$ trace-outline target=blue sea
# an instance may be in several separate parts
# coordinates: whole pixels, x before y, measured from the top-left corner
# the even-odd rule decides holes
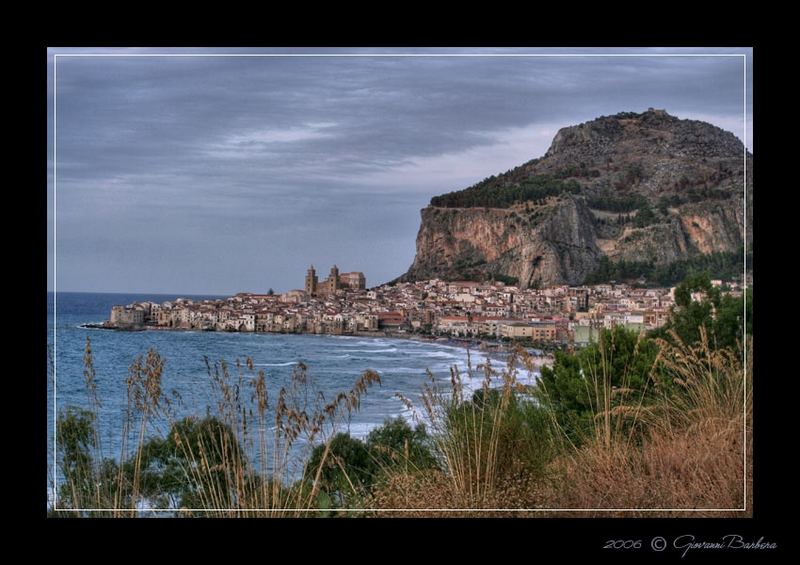
[[[330,400],[338,393],[348,391],[364,370],[373,369],[381,375],[381,386],[373,385],[362,398],[360,408],[340,430],[361,438],[388,418],[401,416],[412,422],[412,414],[396,396],[398,392],[411,400],[422,413],[420,396],[428,368],[445,389],[449,387],[451,366],[465,372],[467,367],[467,350],[446,344],[387,338],[149,330],[136,332],[126,332],[82,328],[82,324],[99,323],[108,318],[112,305],[145,300],[160,302],[176,299],[177,295],[72,293],[59,293],[55,310],[53,293],[48,293],[48,344],[54,370],[48,377],[48,459],[51,476],[53,471],[54,405],[60,412],[69,406],[87,407],[89,403],[83,376],[83,359],[87,336],[91,341],[96,377],[96,390],[101,404],[98,419],[104,456],[118,458],[126,409],[128,368],[138,355],[144,355],[154,347],[166,361],[162,382],[164,394],[170,396],[174,389],[183,401],[175,407],[178,416],[214,414],[216,403],[204,357],[214,363],[225,359],[230,365],[249,356],[257,369],[266,370],[270,402],[274,404],[279,388],[288,384],[298,361],[306,364],[314,388]],[[292,453],[300,460],[313,446],[303,446],[301,441]],[[482,354],[471,350],[471,363],[476,366],[486,360]],[[188,298],[219,298],[211,296],[184,296]],[[164,433],[164,429],[152,429],[150,433]],[[472,386],[480,386],[478,375]]]

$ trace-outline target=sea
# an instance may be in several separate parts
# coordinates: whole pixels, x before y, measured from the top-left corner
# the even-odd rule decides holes
[[[48,292],[48,354],[50,361],[48,375],[48,461],[50,482],[59,482],[54,466],[54,446],[55,411],[62,413],[69,407],[90,407],[84,376],[84,351],[89,338],[94,361],[96,393],[100,403],[97,418],[103,455],[119,460],[127,402],[127,380],[130,366],[138,355],[145,356],[152,347],[165,359],[162,387],[164,397],[173,398],[174,417],[214,415],[217,399],[205,360],[212,364],[226,361],[234,374],[237,360],[244,365],[249,356],[256,370],[265,370],[270,404],[274,405],[281,387],[289,387],[292,372],[301,363],[306,365],[311,399],[321,393],[327,400],[350,390],[363,371],[370,369],[380,374],[381,382],[368,388],[356,412],[339,422],[338,430],[360,439],[390,418],[401,417],[413,425],[425,420],[420,394],[430,371],[441,390],[450,389],[451,367],[467,374],[468,364],[473,367],[474,379],[465,378],[464,389],[479,389],[483,372],[477,368],[486,361],[485,353],[475,350],[467,351],[465,347],[443,343],[384,337],[351,337],[345,336],[150,330],[131,332],[84,328],[84,324],[102,322],[108,318],[112,305],[148,300],[160,302],[177,299],[177,295]],[[313,447],[300,439],[292,449],[295,471]],[[147,430],[152,435],[166,433],[163,425]],[[182,295],[196,300],[222,297]],[[413,408],[408,408],[397,394],[411,401]],[[521,377],[533,381],[536,374]]]

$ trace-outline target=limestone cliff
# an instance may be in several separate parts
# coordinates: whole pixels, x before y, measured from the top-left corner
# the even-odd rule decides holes
[[[469,188],[433,198],[429,207],[423,209],[415,260],[401,280],[478,278],[516,279],[521,286],[581,283],[596,267],[604,254],[612,261],[643,262],[661,265],[703,254],[740,251],[745,240],[752,242],[752,228],[744,222],[744,166],[747,159],[747,214],[752,212],[752,156],[734,135],[704,122],[679,119],[657,109],[639,114],[623,113],[559,130],[546,154],[503,174],[489,178]]]

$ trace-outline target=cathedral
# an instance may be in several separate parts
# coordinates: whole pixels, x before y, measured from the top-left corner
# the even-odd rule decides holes
[[[360,272],[339,273],[338,267],[335,265],[331,268],[329,276],[326,280],[319,282],[314,266],[312,264],[307,272],[305,280],[305,291],[308,296],[314,296],[321,297],[331,295],[335,295],[337,291],[341,289],[356,290],[364,290],[366,287],[366,282],[364,274]]]

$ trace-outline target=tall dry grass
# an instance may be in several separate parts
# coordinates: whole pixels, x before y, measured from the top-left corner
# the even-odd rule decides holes
[[[549,496],[552,504],[562,508],[597,509],[596,515],[656,516],[661,515],[713,516],[752,515],[752,337],[749,342],[747,363],[743,364],[740,356],[728,349],[716,350],[710,347],[706,333],[702,329],[700,341],[692,345],[685,344],[673,333],[673,343],[658,339],[660,351],[655,367],[675,385],[675,391],[662,394],[652,406],[631,405],[629,414],[643,422],[643,430],[640,442],[617,436],[611,441],[604,435],[579,448],[568,451],[553,463],[564,478]],[[743,509],[747,510],[733,513],[729,509]]]
[[[544,484],[553,477],[546,466],[554,451],[556,441],[548,416],[538,407],[522,398],[530,391],[518,381],[520,371],[534,371],[534,359],[523,349],[519,348],[510,355],[505,368],[497,370],[490,360],[474,369],[469,358],[466,373],[462,374],[457,368],[451,368],[450,387],[441,387],[430,373],[423,389],[421,414],[430,426],[434,446],[441,464],[441,469],[411,474],[395,469],[373,494],[373,506],[391,514],[395,510],[404,509],[402,515],[437,516],[440,509],[447,510],[447,515],[469,516],[474,514],[473,509],[487,510],[528,508],[535,504]],[[472,382],[478,382],[479,386],[474,394],[470,392]]]
[[[197,485],[201,494],[197,509],[182,509],[183,514],[194,515],[212,511],[218,516],[300,516],[319,510],[320,470],[316,472],[311,482],[293,482],[290,452],[299,439],[309,446],[319,442],[325,446],[322,457],[323,466],[330,453],[330,441],[343,424],[360,406],[361,398],[372,384],[380,383],[380,376],[373,370],[364,371],[350,391],[340,393],[328,402],[321,393],[314,393],[305,365],[301,363],[294,367],[289,386],[280,388],[274,404],[270,405],[266,376],[263,370],[248,379],[242,364],[237,362],[235,378],[226,363],[207,366],[218,397],[217,416],[226,428],[234,431],[234,435],[223,434],[207,437],[193,444],[185,437],[175,438],[190,464],[192,482]],[[245,454],[249,451],[256,453],[257,470]],[[252,391],[248,402],[241,393],[247,385]],[[246,359],[246,371],[253,371],[252,360]],[[208,454],[220,454],[216,460]],[[298,475],[307,476],[304,468]]]
[[[376,371],[364,371],[350,391],[340,393],[330,400],[314,390],[306,366],[301,363],[294,367],[289,385],[279,389],[272,402],[265,371],[255,372],[251,358],[243,363],[205,363],[216,401],[212,418],[177,418],[176,406],[182,401],[177,393],[167,394],[161,389],[165,360],[153,349],[130,364],[127,382],[127,405],[117,462],[102,457],[97,411],[100,405],[95,383],[96,374],[90,342],[87,337],[84,359],[84,375],[90,410],[69,409],[60,414],[57,428],[62,481],[59,498],[50,510],[50,516],[92,516],[133,517],[151,514],[158,503],[172,502],[166,510],[180,516],[300,516],[319,511],[319,471],[311,481],[294,481],[291,452],[298,441],[325,445],[321,461],[325,464],[331,439],[356,410],[369,387],[381,381]],[[161,438],[169,445],[167,464],[178,465],[172,481],[179,483],[191,507],[178,504],[178,498],[146,488],[158,469],[147,468],[153,438]],[[155,464],[166,464],[162,457]]]

